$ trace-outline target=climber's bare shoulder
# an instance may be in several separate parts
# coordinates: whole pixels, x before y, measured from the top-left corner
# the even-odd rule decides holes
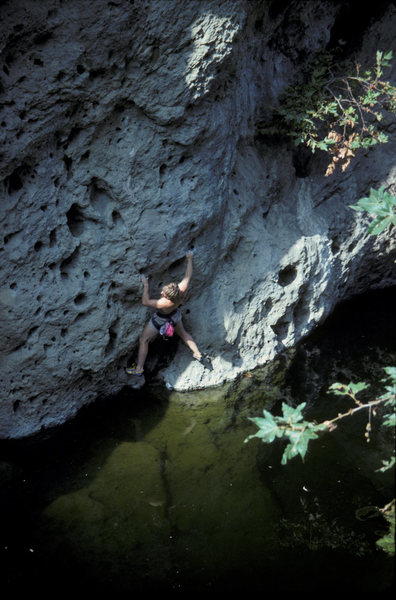
[[[159,299],[146,299],[143,303],[143,305],[152,308],[160,310],[164,312],[165,313],[174,310],[175,306],[175,304],[167,298],[162,297]]]

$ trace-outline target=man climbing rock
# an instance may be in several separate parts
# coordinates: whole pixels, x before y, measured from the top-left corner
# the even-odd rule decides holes
[[[175,331],[191,351],[194,358],[203,364],[204,366],[208,366],[208,360],[199,350],[193,338],[183,327],[180,306],[185,297],[187,289],[191,279],[193,270],[192,263],[193,252],[189,251],[186,255],[187,261],[185,276],[179,284],[175,283],[169,283],[162,288],[160,299],[151,299],[149,293],[149,288],[148,279],[142,275],[143,288],[142,299],[142,304],[147,307],[156,309],[156,311],[144,328],[139,340],[138,360],[136,366],[125,369],[128,374],[136,376],[142,376],[144,371],[144,364],[147,356],[149,344],[158,334],[171,324]]]

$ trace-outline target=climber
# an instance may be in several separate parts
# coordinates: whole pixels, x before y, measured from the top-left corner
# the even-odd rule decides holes
[[[175,283],[169,283],[162,288],[160,300],[150,299],[148,279],[143,275],[142,278],[143,285],[142,304],[147,307],[156,309],[157,310],[146,325],[140,337],[139,342],[138,360],[136,366],[127,368],[126,372],[131,375],[139,376],[143,375],[145,361],[147,356],[149,343],[159,334],[163,325],[170,321],[174,327],[175,331],[191,351],[194,358],[207,367],[208,359],[200,352],[193,338],[184,328],[182,322],[182,315],[179,307],[184,299],[192,274],[192,262],[193,252],[189,251],[186,255],[187,261],[185,276],[179,284]]]

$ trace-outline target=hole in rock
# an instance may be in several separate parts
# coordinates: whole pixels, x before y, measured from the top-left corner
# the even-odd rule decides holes
[[[66,170],[69,171],[72,165],[72,159],[65,154],[63,158],[64,163],[66,167]]]
[[[44,32],[37,33],[33,39],[33,42],[38,45],[42,45],[46,43],[48,40],[52,38],[52,32],[46,31],[42,31]]]
[[[21,172],[23,168],[19,167],[13,171],[6,179],[5,181],[8,188],[8,193],[12,194],[12,192],[20,190],[23,186],[23,183],[21,177]]]
[[[286,317],[287,316],[283,316],[273,325],[271,325],[271,327],[274,332],[278,338],[278,339],[283,340],[287,335],[289,327],[289,322]]]
[[[13,236],[15,234],[6,234],[3,239],[4,246],[5,245],[7,245],[10,240]]]
[[[354,243],[353,241],[348,247],[348,254],[352,253],[352,252],[354,249],[356,245],[355,241]]]
[[[84,218],[83,213],[81,209],[78,204],[74,203],[70,208],[66,215],[67,219],[67,223],[70,231],[73,236],[77,237],[81,236],[84,230]]]
[[[85,303],[87,299],[86,294],[84,293],[79,293],[74,299],[74,303],[77,305],[81,305]]]
[[[107,356],[114,350],[118,332],[117,331],[117,320],[109,329],[109,340],[105,349],[105,355]]]
[[[180,259],[178,259],[172,263],[171,264],[168,269],[169,271],[174,269],[178,267],[182,264],[184,263],[184,258]]]
[[[114,225],[119,225],[123,224],[123,220],[120,214],[117,210],[114,210],[112,213],[112,221]]]
[[[75,126],[77,127],[73,127],[70,132],[67,141],[67,145],[77,137],[82,130],[82,129],[83,128]]]
[[[295,170],[296,176],[299,178],[305,178],[309,176],[311,171],[312,165],[312,152],[308,148],[301,146],[294,150],[292,159]]]
[[[332,240],[331,249],[332,253],[334,254],[338,253],[341,247],[341,243],[339,237],[337,236]]]
[[[285,286],[289,285],[293,282],[297,275],[297,271],[296,267],[292,265],[288,265],[280,271],[278,277],[278,281],[280,285]]]
[[[106,72],[104,68],[98,68],[100,69],[95,69],[90,71],[89,74],[89,79],[92,80],[105,74],[105,72]]]

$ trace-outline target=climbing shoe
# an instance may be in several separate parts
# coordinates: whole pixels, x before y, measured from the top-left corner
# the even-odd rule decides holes
[[[143,370],[139,370],[135,367],[128,367],[130,368],[126,368],[126,372],[128,375],[141,376],[142,376],[144,371]]]

